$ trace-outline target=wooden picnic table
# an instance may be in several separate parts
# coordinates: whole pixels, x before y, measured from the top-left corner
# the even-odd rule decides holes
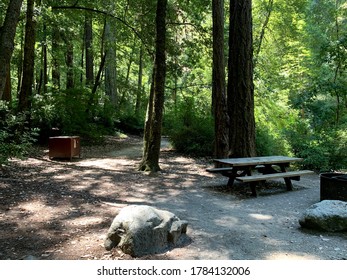
[[[257,196],[256,189],[256,182],[265,181],[269,179],[284,178],[287,190],[293,190],[293,188],[291,180],[300,180],[300,176],[313,173],[314,172],[309,170],[287,171],[287,170],[291,163],[304,160],[302,158],[283,156],[264,156],[260,157],[251,157],[235,158],[213,159],[217,167],[215,168],[208,168],[207,171],[216,173],[220,173],[225,176],[229,177],[228,186],[233,186],[235,180],[250,184],[253,196]],[[259,172],[253,176],[252,173],[255,169]]]

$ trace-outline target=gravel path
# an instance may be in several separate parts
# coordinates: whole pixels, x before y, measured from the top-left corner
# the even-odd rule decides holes
[[[259,188],[259,196],[255,198],[251,197],[249,188],[239,184],[232,190],[225,187],[227,179],[221,175],[206,173],[205,168],[211,164],[211,160],[190,158],[179,155],[170,149],[167,139],[163,141],[160,166],[163,170],[157,174],[151,175],[136,171],[141,155],[141,139],[134,137],[123,139],[111,137],[103,145],[92,147],[82,147],[82,158],[66,161],[48,160],[46,149],[40,149],[35,156],[23,161],[14,160],[10,166],[0,171],[0,259],[132,259],[117,249],[107,253],[103,247],[103,239],[112,220],[122,207],[133,204],[146,204],[170,211],[189,222],[187,236],[178,248],[172,248],[161,254],[144,257],[144,259],[235,259],[243,260],[292,259],[347,259],[347,234],[310,231],[301,229],[298,220],[305,209],[319,201],[319,175],[303,176],[300,182],[293,181],[294,191],[288,192],[281,180],[273,181]]]

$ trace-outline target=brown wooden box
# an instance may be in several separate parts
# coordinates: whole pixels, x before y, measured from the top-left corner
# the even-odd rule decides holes
[[[76,156],[80,157],[80,137],[78,136],[59,136],[57,137],[50,137],[49,140],[49,158],[68,158],[72,161],[72,157]]]

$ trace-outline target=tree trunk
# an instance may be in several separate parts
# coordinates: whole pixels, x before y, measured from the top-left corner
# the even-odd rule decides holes
[[[32,90],[34,75],[34,69],[35,47],[35,28],[36,24],[34,18],[34,0],[27,0],[27,14],[25,32],[24,54],[23,69],[23,73],[21,89],[19,96],[19,102],[18,107],[19,111],[26,111],[30,110],[31,106]]]
[[[11,0],[8,7],[3,25],[0,28],[0,99],[1,101],[5,89],[10,63],[14,48],[14,40],[17,26],[20,14],[22,4],[22,0]]]
[[[47,91],[48,75],[48,69],[47,50],[47,36],[46,31],[47,33],[47,27],[45,22],[43,22],[43,39],[41,42],[41,46],[42,50],[41,55],[41,61],[40,78],[37,94],[40,94],[41,92],[42,87],[43,89],[43,93],[44,95]]]
[[[10,66],[9,64],[7,74],[5,87],[3,97],[2,95],[2,100],[4,100],[10,102],[12,101],[11,90],[11,75]]]
[[[20,49],[17,61],[17,85],[16,94],[18,95],[20,91],[22,81],[23,63],[24,44],[24,39],[25,35],[24,28],[24,23],[20,24]]]
[[[73,61],[74,57],[73,46],[72,42],[69,39],[65,40],[66,48],[66,57],[65,55],[67,70],[66,76],[67,74],[66,84],[66,88],[69,89],[73,88],[74,86],[74,72]]]
[[[57,26],[52,27],[52,84],[54,88],[54,89],[59,90],[60,88],[60,73],[59,64],[60,66],[59,59],[59,46],[60,34],[59,30]]]
[[[86,61],[86,82],[87,86],[92,86],[94,82],[94,63],[92,45],[93,39],[92,20],[91,16],[87,14],[85,17],[85,41]]]
[[[224,39],[224,0],[213,0],[212,4],[213,20],[213,68],[212,99],[215,128],[214,151],[216,158],[223,158],[228,156],[229,149],[228,136],[228,131],[229,119],[227,110],[225,72]]]
[[[142,160],[140,164],[139,170],[155,172],[160,170],[159,161],[161,138],[162,118],[163,114],[166,68],[166,14],[167,0],[157,0],[156,23],[156,49],[153,73],[153,100],[150,99],[148,106],[148,115],[147,113],[148,121],[145,127],[144,148],[144,152]]]
[[[252,37],[252,0],[230,0],[230,18],[229,41],[228,79],[227,95],[228,101],[228,110],[230,119],[229,138],[229,157],[243,157],[254,156],[256,152],[255,141],[254,97],[253,74],[253,60]]]
[[[39,82],[37,88],[37,94],[41,94],[41,90],[43,87],[43,94],[45,94],[47,90],[48,76],[47,70],[48,72],[47,50],[46,33],[47,27],[45,23],[43,23],[43,39],[41,42],[41,65],[39,77]]]
[[[105,90],[106,94],[109,98],[112,105],[116,108],[118,103],[117,85],[116,52],[115,46],[116,44],[116,40],[114,26],[109,22],[110,20],[106,18],[104,38],[105,46],[105,53],[107,53],[105,64]],[[114,24],[114,22],[111,23]]]
[[[142,85],[143,67],[143,48],[142,43],[140,47],[139,60],[138,77],[138,81],[136,97],[135,112],[135,116],[138,118],[140,115],[141,102],[142,92]]]

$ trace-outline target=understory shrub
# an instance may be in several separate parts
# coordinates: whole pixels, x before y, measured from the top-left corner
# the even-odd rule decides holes
[[[168,135],[173,146],[177,151],[188,155],[197,156],[211,156],[213,153],[213,145],[214,135],[213,122],[212,118],[207,116],[205,117],[197,116],[192,119],[190,123],[184,123],[182,119],[178,119],[169,131],[168,130]]]
[[[142,118],[138,117],[133,114],[124,114],[120,115],[116,124],[116,128],[122,131],[122,132],[131,134],[136,135],[142,135],[144,131],[144,121]]]
[[[304,159],[303,162],[304,167],[315,170],[320,172],[341,170],[347,168],[347,134],[345,128],[334,128],[329,131],[312,131],[306,123],[299,123],[289,131],[287,131],[288,138],[292,146],[295,155]]]
[[[14,114],[9,108],[5,102],[0,101],[0,166],[7,163],[10,158],[23,158],[27,155],[31,148],[36,136],[37,136],[38,129],[31,129],[27,128],[27,118],[25,113],[18,113]]]
[[[256,127],[256,150],[257,156],[283,155],[287,155],[290,154],[288,145],[286,139],[284,139],[281,135],[277,135],[274,133],[267,127],[262,124],[258,123]]]
[[[106,134],[113,134],[115,121],[114,114],[114,110],[111,110],[106,99],[100,102],[101,97],[96,94],[92,95],[91,90],[87,88],[75,88],[57,93],[47,94],[43,97],[36,95],[33,101],[32,120],[33,124],[41,128],[40,138],[43,142],[47,142],[49,136],[64,135],[77,135],[92,142],[99,141]]]

